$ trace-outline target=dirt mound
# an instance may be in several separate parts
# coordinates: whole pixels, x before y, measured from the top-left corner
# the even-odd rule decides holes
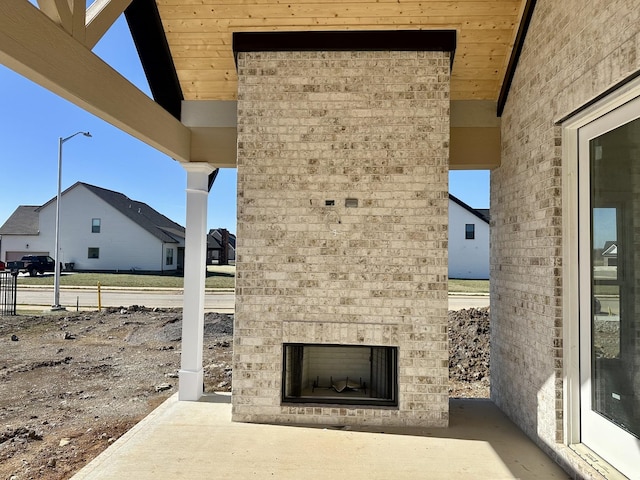
[[[489,307],[477,308],[449,312],[449,361],[450,393],[455,396],[489,397],[490,365],[490,322]]]

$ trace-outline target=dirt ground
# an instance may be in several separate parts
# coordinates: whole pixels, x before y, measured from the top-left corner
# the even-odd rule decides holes
[[[133,306],[128,308],[108,309],[101,312],[70,312],[32,316],[21,315],[0,317],[0,480],[46,479],[51,480],[67,479],[177,390],[180,355],[181,309],[151,309]],[[452,352],[450,390],[452,397],[488,397],[488,309],[472,310],[450,313],[451,348]],[[209,313],[205,315],[204,371],[206,391],[230,391],[231,377],[233,315]]]

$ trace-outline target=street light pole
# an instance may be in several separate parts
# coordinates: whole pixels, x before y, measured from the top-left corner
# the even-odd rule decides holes
[[[60,235],[60,214],[61,192],[62,166],[62,147],[64,143],[77,135],[81,134],[87,137],[91,137],[91,133],[80,131],[64,138],[59,136],[58,149],[58,168],[57,191],[56,207],[55,230],[55,243],[54,247],[55,251],[55,265],[54,288],[54,302],[52,306],[52,310],[62,310],[65,308],[60,305],[60,278],[61,268],[59,254],[60,249],[59,245]]]

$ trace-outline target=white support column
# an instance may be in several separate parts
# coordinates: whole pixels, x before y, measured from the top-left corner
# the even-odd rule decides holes
[[[203,395],[203,367],[202,363],[203,351],[204,302],[206,270],[207,201],[208,197],[208,177],[214,168],[205,163],[189,163],[183,165],[187,172],[186,207],[186,236],[185,241],[183,315],[181,360],[181,368],[179,372],[179,400],[196,401]]]

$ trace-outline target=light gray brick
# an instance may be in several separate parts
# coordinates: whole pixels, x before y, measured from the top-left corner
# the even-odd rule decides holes
[[[448,417],[446,324],[447,320],[447,237],[449,109],[449,54],[428,52],[264,52],[239,54],[238,149],[238,190],[237,303],[234,363],[233,410],[234,420],[300,423],[446,426]],[[399,408],[313,407],[281,404],[282,342],[395,346],[411,366],[401,367]],[[423,326],[429,332],[419,344],[410,338],[414,327],[420,332]],[[358,208],[345,208],[345,198],[358,198]],[[244,339],[252,335],[265,336],[265,340]],[[325,207],[325,200],[335,200],[335,207]]]

